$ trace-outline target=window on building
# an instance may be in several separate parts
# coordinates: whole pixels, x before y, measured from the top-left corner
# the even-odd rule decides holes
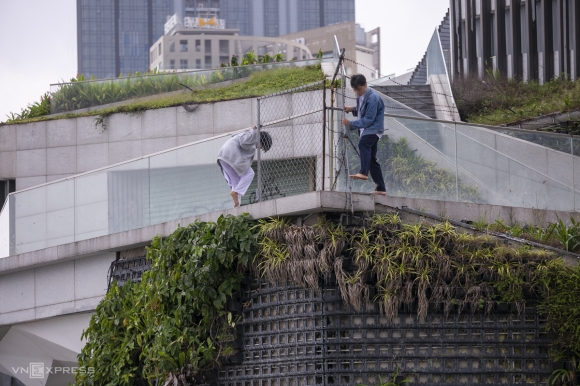
[[[184,69],[182,70],[188,69],[188,60],[186,59],[180,59],[180,69]]]
[[[210,69],[211,67],[211,56],[206,56],[205,59],[205,67],[206,69]]]
[[[229,41],[227,40],[219,40],[219,54],[222,55],[229,56]]]
[[[0,180],[0,211],[1,211],[7,198],[9,193],[11,193],[15,191],[15,180]]]
[[[161,55],[162,53],[162,43],[159,43],[158,46],[158,55]]]
[[[188,41],[186,40],[180,40],[180,52],[187,52],[188,50]]]
[[[205,54],[208,55],[208,54],[211,55],[211,40],[205,40]]]
[[[201,59],[196,59],[196,69],[201,69]]]
[[[175,43],[176,42],[172,41],[171,40],[170,47],[169,51],[171,52],[175,52]]]
[[[195,47],[196,52],[201,52],[201,40],[196,40]]]
[[[171,70],[175,69],[175,61],[176,60],[172,59],[170,61],[170,69],[173,69]]]

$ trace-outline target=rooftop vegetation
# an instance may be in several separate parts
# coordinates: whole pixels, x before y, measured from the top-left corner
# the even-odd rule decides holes
[[[452,86],[453,92],[461,118],[468,122],[492,125],[497,125],[515,122],[551,113],[568,111],[580,108],[580,81],[572,81],[567,77],[555,78],[542,85],[536,81],[524,82],[511,80],[496,72],[488,72],[482,80],[476,77],[455,77]]]
[[[554,373],[551,379],[565,382],[576,375],[580,343],[580,267],[568,267],[556,254],[517,243],[512,247],[489,235],[476,235],[458,230],[447,222],[432,224],[403,222],[397,213],[368,216],[359,225],[347,227],[323,218],[315,226],[295,226],[285,219],[252,220],[245,216],[220,218],[216,223],[195,223],[177,230],[167,238],[155,237],[146,255],[152,262],[152,269],[144,274],[141,283],[128,283],[121,287],[114,285],[98,306],[83,337],[88,340],[79,357],[79,365],[98,368],[98,373],[76,373],[76,385],[132,385],[138,379],[165,380],[165,384],[183,386],[196,380],[203,382],[209,371],[235,352],[231,342],[235,339],[237,318],[229,309],[229,301],[240,289],[243,281],[254,273],[264,276],[274,283],[290,281],[318,292],[323,277],[334,276],[345,304],[356,310],[363,310],[369,302],[376,302],[387,319],[392,320],[403,306],[417,305],[417,317],[423,321],[429,312],[458,313],[472,312],[487,313],[503,305],[515,315],[522,312],[530,301],[547,321],[545,329],[554,333],[552,356],[555,361],[564,361],[568,366]]]
[[[83,83],[83,87],[75,87],[74,82],[62,89],[62,103],[94,103],[98,104],[114,102],[116,98],[127,99],[121,96],[131,93],[131,98],[148,95],[153,90],[158,97],[140,101],[134,101],[118,106],[80,113],[65,113],[55,116],[46,116],[50,111],[51,98],[48,93],[42,96],[41,101],[29,106],[19,114],[12,114],[5,123],[10,124],[31,122],[45,120],[71,118],[83,116],[97,116],[97,122],[102,123],[104,117],[116,113],[136,113],[146,110],[195,103],[204,103],[243,98],[256,97],[300,86],[323,79],[323,74],[319,65],[302,67],[291,67],[257,71],[252,71],[247,67],[224,68],[216,72],[203,82],[203,74],[196,77],[188,77],[186,82],[177,74],[165,76],[158,83],[150,78],[130,78],[120,83]],[[211,88],[202,85],[222,81],[235,72],[247,72],[244,77],[249,77],[246,82]],[[189,93],[166,95],[161,94],[185,88],[178,84],[182,83],[195,90]],[[64,96],[65,92],[75,94]],[[78,108],[87,107],[79,105]],[[82,92],[82,96],[76,95]],[[61,98],[60,93],[56,97]]]

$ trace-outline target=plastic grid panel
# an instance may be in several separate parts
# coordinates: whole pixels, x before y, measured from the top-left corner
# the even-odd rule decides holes
[[[259,149],[258,179],[259,183],[259,200],[264,201],[304,193],[321,189],[324,151],[324,93],[322,81],[309,85],[262,97],[258,99],[258,123],[260,130],[269,133],[272,138],[272,145],[268,152]]]
[[[108,285],[109,289],[114,280],[116,280],[119,287],[129,281],[136,282],[140,282],[143,273],[151,269],[151,261],[144,256],[127,259],[122,259],[112,262],[109,270]]]
[[[523,315],[496,312],[489,315],[466,312],[459,314],[430,313],[424,323],[419,322],[413,310],[402,310],[390,325],[374,304],[361,313],[356,313],[344,306],[335,283],[326,283],[318,295],[315,291],[292,286],[273,286],[261,279],[245,291],[243,319],[243,364],[223,365],[219,370],[217,384],[226,386],[273,385],[333,385],[378,384],[378,375],[387,380],[397,368],[414,384],[439,385],[498,384],[546,384],[553,367],[548,357],[549,337],[540,329],[543,322],[533,307],[528,307]]]

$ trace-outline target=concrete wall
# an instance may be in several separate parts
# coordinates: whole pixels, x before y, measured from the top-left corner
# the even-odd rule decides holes
[[[255,219],[279,216],[304,216],[321,212],[350,212],[350,200],[343,192],[322,192],[318,191],[264,202],[167,222],[82,241],[73,242],[36,251],[15,255],[0,259],[0,326],[21,323],[60,315],[93,310],[106,292],[108,268],[116,256],[115,252],[148,245],[155,235],[168,236],[180,225],[188,224],[196,221],[215,221],[220,215],[239,215],[247,212]],[[458,221],[466,219],[474,221],[484,218],[489,222],[501,219],[508,223],[518,222],[542,226],[559,218],[566,219],[571,215],[578,219],[579,214],[481,204],[448,202],[435,200],[394,197],[376,197],[366,194],[354,194],[352,200],[355,212],[391,211],[407,207]]]
[[[53,316],[94,310],[101,298],[105,295],[107,288],[107,275],[110,264],[116,259],[116,252],[99,251],[100,253],[87,257],[63,261],[57,261],[50,265],[42,265],[39,254],[35,255],[39,260],[20,271],[7,274],[0,276],[0,325],[7,325],[47,318]]]
[[[256,99],[241,99],[200,105],[193,113],[188,112],[181,106],[150,110],[138,115],[114,114],[105,119],[106,129],[95,127],[95,117],[84,117],[23,124],[5,125],[0,126],[0,179],[16,179],[16,189],[20,190],[80,173],[107,166],[220,134],[250,127],[256,122]]]

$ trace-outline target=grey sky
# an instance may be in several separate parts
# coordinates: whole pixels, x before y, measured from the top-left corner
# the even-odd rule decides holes
[[[63,79],[67,80],[76,75],[77,68],[76,25],[76,0],[54,0],[50,1],[32,0],[15,1],[7,0],[0,0],[0,46],[2,50],[0,56],[0,121],[4,121],[9,112],[18,112],[29,103],[39,100],[41,94],[49,90],[49,85]],[[380,25],[382,38],[382,74],[394,73],[401,74],[418,63],[426,49],[430,38],[435,28],[441,21],[448,7],[449,0],[356,0],[356,19],[367,29],[372,29]]]

